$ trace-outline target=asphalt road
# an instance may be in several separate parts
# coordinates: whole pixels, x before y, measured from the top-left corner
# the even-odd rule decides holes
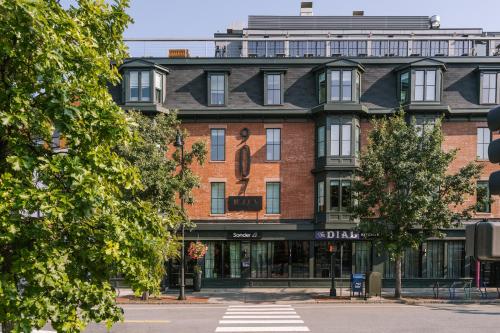
[[[398,333],[405,332],[432,333],[436,332],[451,333],[467,332],[496,333],[500,332],[500,304],[481,305],[477,304],[461,305],[439,304],[412,306],[396,304],[306,304],[274,305],[240,304],[236,305],[208,304],[206,305],[125,305],[125,322],[116,324],[112,329],[111,333],[170,333],[257,332],[312,332],[316,333],[347,332],[369,332]],[[93,324],[84,332],[89,333],[106,333],[104,325]]]
[[[420,333],[435,332],[452,333],[465,332],[500,333],[500,304],[484,305],[475,304],[465,305],[435,304],[418,306],[394,304],[318,304],[262,305],[251,304],[228,305],[218,304],[196,305],[188,304],[184,305],[125,305],[125,322],[116,324],[110,332],[131,333],[193,333],[232,332],[313,332],[317,333],[344,332],[382,332],[387,333],[416,332]],[[107,329],[102,325],[90,325],[85,333],[104,333]]]

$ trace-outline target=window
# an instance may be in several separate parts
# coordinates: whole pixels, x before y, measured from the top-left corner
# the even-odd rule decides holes
[[[426,271],[424,275],[422,271],[422,277],[431,278],[440,278],[444,277],[444,241],[429,241],[425,243],[425,250],[424,254],[426,266],[425,267]]]
[[[415,101],[436,101],[436,70],[415,70]]]
[[[488,148],[489,144],[491,141],[491,133],[489,129],[490,128],[477,128],[477,158],[480,160],[487,160],[488,158]]]
[[[330,210],[339,210],[340,204],[340,181],[338,180],[333,180],[331,181],[330,182]]]
[[[284,41],[267,41],[266,46],[266,53],[267,57],[285,56],[285,50]]]
[[[282,104],[281,74],[266,74],[266,105],[278,105]]]
[[[266,55],[266,41],[249,41],[248,44],[248,55],[252,57],[265,57]]]
[[[389,40],[391,41],[385,40],[387,41],[372,41],[372,45],[371,54],[373,56],[377,56],[381,57],[386,56],[407,56],[408,52],[408,42],[400,40]]]
[[[317,136],[318,149],[317,151],[318,153],[318,157],[323,157],[325,154],[325,126],[320,126],[318,129],[317,134],[318,138]]]
[[[211,161],[224,161],[225,159],[225,129],[211,129]]]
[[[331,101],[352,101],[352,70],[331,70]]]
[[[226,99],[225,87],[226,85],[225,78],[226,78],[225,74],[209,74],[209,105],[225,105],[226,103],[225,99]]]
[[[481,181],[477,183],[476,195],[477,205],[477,212],[487,213],[491,213],[490,206],[490,196],[488,182],[486,181]]]
[[[289,44],[290,57],[324,57],[326,54],[326,45],[325,41],[290,41]]]
[[[150,71],[129,71],[129,78],[130,82],[129,84],[130,88],[129,93],[129,101],[150,101]]]
[[[332,124],[331,126],[330,155],[333,156],[351,156],[351,124]]]
[[[330,210],[335,211],[343,211],[347,210],[347,208],[351,206],[351,180],[330,180]]]
[[[435,125],[435,121],[436,121],[435,117],[431,116],[417,116],[415,122],[415,126],[418,136],[422,136],[424,133],[428,133],[432,131]]]
[[[155,103],[161,104],[163,101],[163,77],[161,74],[157,73],[155,73]]]
[[[252,57],[269,57],[284,56],[285,52],[284,41],[248,41],[248,55]]]
[[[317,208],[318,212],[325,212],[325,191],[324,182],[322,181],[317,183]]]
[[[224,214],[225,212],[225,183],[219,182],[213,182],[215,183],[211,183],[211,214]]]
[[[266,213],[269,214],[279,214],[280,212],[280,183],[278,182],[270,182],[266,183]]]
[[[318,76],[318,87],[319,103],[325,103],[327,98],[326,96],[327,86],[326,80],[326,76],[325,72],[321,72]]]
[[[412,53],[413,55],[428,56],[448,56],[448,41],[443,41],[435,40],[431,41],[427,40],[422,40],[418,41],[413,41]]]
[[[358,125],[356,125],[355,130],[355,156],[359,156],[361,149],[360,132],[360,126]]]
[[[309,241],[290,241],[290,251],[291,277],[294,278],[309,278]]]
[[[278,161],[282,158],[280,157],[281,133],[281,129],[273,129],[270,128],[266,129],[266,159],[269,161]]]
[[[367,41],[331,41],[331,46],[330,48],[331,52],[331,56],[352,56],[367,55]]]
[[[406,102],[408,102],[410,94],[410,76],[409,72],[405,72],[400,75],[400,103],[402,104]]]
[[[447,268],[446,272],[447,278],[460,278],[465,276],[465,267],[464,263],[465,259],[465,241],[448,241],[447,244]]]
[[[496,104],[497,84],[497,73],[483,73],[481,76],[481,104]]]
[[[471,54],[472,47],[472,41],[464,40],[456,40],[454,43],[454,55],[457,56],[467,56]]]

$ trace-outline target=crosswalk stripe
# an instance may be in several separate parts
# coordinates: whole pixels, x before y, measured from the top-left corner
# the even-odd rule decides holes
[[[294,309],[292,308],[237,308],[233,309],[229,309],[226,311],[246,311],[250,312],[257,311],[267,311],[271,312],[278,311],[294,311]]]
[[[291,307],[291,305],[279,305],[281,304],[275,305],[267,305],[263,304],[265,305],[230,305],[229,308],[249,308],[253,307],[260,308],[265,308],[280,307],[278,308],[285,307]]]
[[[290,305],[234,305],[228,307],[224,315],[222,320],[219,320],[219,325],[216,329],[215,332],[279,332],[310,332],[308,327],[304,326],[304,322],[296,312],[294,308]]]
[[[256,319],[252,319],[250,320],[221,320],[220,319],[219,324],[302,324],[305,322],[302,320],[272,320],[274,319],[268,320],[264,319],[264,320],[259,319],[255,320]]]
[[[300,316],[298,315],[233,315],[225,315],[224,314],[223,319],[243,319],[247,318],[254,319],[287,319],[300,318]]]
[[[225,313],[228,315],[236,315],[253,314],[269,314],[269,312],[246,312],[234,311],[229,312],[229,311]],[[273,312],[273,314],[278,314],[282,315],[289,314],[296,314],[296,312],[294,311],[289,311],[283,312],[279,311],[281,312]]]
[[[271,326],[267,327],[217,327],[216,332],[309,332],[308,327],[304,326]]]

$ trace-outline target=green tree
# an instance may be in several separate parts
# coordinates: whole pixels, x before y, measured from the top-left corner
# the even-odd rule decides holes
[[[417,127],[413,118],[410,122],[404,112],[400,111],[392,116],[372,120],[372,130],[369,134],[367,149],[361,155],[360,160],[361,166],[353,186],[355,203],[352,209],[355,217],[360,218],[359,228],[364,232],[377,235],[373,238],[378,248],[386,252],[395,262],[395,297],[401,298],[401,259],[406,248],[415,248],[429,236],[442,236],[442,230],[454,226],[460,219],[469,218],[475,207],[465,205],[466,197],[474,194],[476,181],[480,174],[481,168],[478,164],[471,162],[455,173],[449,172],[449,167],[457,154],[457,150],[442,151],[443,135],[441,129],[441,119],[437,120],[434,126]]]
[[[116,84],[119,80],[118,69],[109,62],[120,64],[127,53],[121,36],[130,19],[125,12],[128,1],[107,2],[103,1],[79,0],[77,6],[65,9],[55,0],[2,0],[0,6],[0,320],[4,332],[31,332],[31,328],[40,328],[49,320],[57,332],[79,332],[91,321],[113,323],[121,318],[121,313],[115,303],[115,293],[108,280],[119,271],[135,290],[156,290],[164,273],[163,263],[167,253],[167,244],[171,236],[165,227],[172,223],[168,218],[158,214],[154,204],[132,195],[143,191],[139,171],[116,153],[116,147],[134,143],[134,136],[125,113],[111,100],[106,83]],[[54,133],[60,133],[65,149],[54,140]]]
[[[182,223],[188,227],[194,227],[187,215],[176,202],[177,196],[182,196],[187,204],[192,204],[194,200],[192,190],[199,185],[199,179],[189,167],[194,161],[203,165],[207,151],[205,143],[200,141],[192,144],[191,149],[184,147],[184,157],[181,161],[181,155],[178,149],[170,153],[169,148],[173,148],[178,133],[184,142],[189,133],[180,130],[180,122],[175,111],[171,111],[167,114],[161,113],[150,115],[145,115],[139,112],[132,111],[128,113],[137,139],[127,145],[117,147],[119,155],[126,159],[139,170],[142,184],[141,190],[130,194],[131,201],[137,198],[150,202],[160,216],[166,217],[170,223],[164,227],[174,231],[178,230]],[[171,258],[179,254],[178,242],[173,238],[168,242],[167,257]]]

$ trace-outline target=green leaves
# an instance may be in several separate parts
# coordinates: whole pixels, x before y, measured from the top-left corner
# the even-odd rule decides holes
[[[393,256],[400,255],[406,248],[415,247],[427,237],[441,235],[440,230],[451,227],[457,220],[470,217],[471,207],[464,207],[465,199],[474,193],[476,181],[480,175],[481,167],[473,162],[463,167],[456,173],[449,173],[449,167],[456,155],[457,151],[442,151],[443,137],[440,118],[433,124],[418,125],[401,111],[390,117],[372,120],[373,129],[369,136],[368,149],[361,154],[361,168],[358,173],[354,186],[356,205],[353,209],[354,216],[360,218],[360,227],[363,231],[379,235],[376,242]]]
[[[144,190],[139,170],[116,152],[118,147],[128,147],[134,144],[136,134],[131,130],[126,114],[113,102],[106,85],[120,80],[115,64],[119,66],[127,54],[121,36],[130,19],[125,12],[128,1],[113,2],[80,0],[76,6],[66,10],[55,0],[7,0],[0,2],[0,321],[13,323],[15,332],[30,332],[32,328],[41,328],[48,320],[58,332],[79,332],[91,321],[112,323],[120,320],[121,314],[115,303],[115,294],[108,281],[120,272],[135,289],[155,291],[162,277],[165,256],[171,254],[168,244],[172,237],[165,227],[177,219],[159,216],[156,204],[134,195]],[[56,130],[60,135],[61,147],[52,141]]]

